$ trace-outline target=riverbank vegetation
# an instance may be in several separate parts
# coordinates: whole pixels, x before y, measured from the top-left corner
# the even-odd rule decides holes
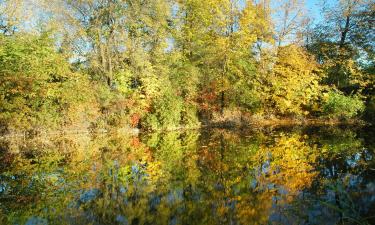
[[[267,119],[271,118],[341,120],[361,118],[375,119],[374,74],[374,28],[375,4],[371,1],[335,1],[321,6],[322,20],[312,21],[302,2],[295,0],[270,1],[212,0],[164,0],[140,1],[122,0],[38,1],[1,0],[0,7],[0,128],[2,134],[20,131],[36,132],[66,128],[71,129],[108,129],[112,127],[130,127],[151,130],[177,129],[183,127],[197,127],[201,124],[232,119],[247,121],[258,118]]]

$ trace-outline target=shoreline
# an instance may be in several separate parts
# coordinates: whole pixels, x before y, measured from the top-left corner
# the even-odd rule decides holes
[[[372,124],[366,121],[357,119],[343,121],[343,120],[332,119],[326,120],[328,119],[298,119],[284,118],[278,119],[275,118],[271,119],[250,119],[247,121],[241,121],[241,122],[234,120],[230,120],[216,121],[207,123],[207,126],[211,126],[216,127],[214,126],[233,127],[253,127],[286,126],[371,126]]]
[[[248,128],[277,127],[302,126],[353,126],[357,127],[372,126],[372,124],[366,121],[357,119],[347,120],[343,121],[339,120],[325,119],[306,119],[276,118],[270,119],[249,119],[246,121],[230,120],[208,121],[203,121],[199,126],[182,126],[169,129],[153,130],[144,130],[136,128],[126,127],[114,127],[110,129],[97,129],[93,130],[87,129],[70,129],[68,128],[48,131],[36,131],[35,133],[31,134],[26,131],[11,132],[7,134],[0,135],[0,139],[25,138],[30,138],[47,136],[68,135],[95,135],[114,133],[112,134],[130,135],[134,136],[141,133],[164,132],[182,131],[187,130],[209,129],[213,128],[234,129]]]

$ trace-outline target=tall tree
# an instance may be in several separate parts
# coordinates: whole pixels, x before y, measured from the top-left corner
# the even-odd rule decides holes
[[[365,81],[367,79],[361,71],[362,68],[373,65],[374,40],[374,27],[372,22],[374,18],[374,3],[366,0],[349,0],[345,1],[337,1],[332,5],[328,5],[322,9],[325,16],[325,20],[324,24],[319,24],[314,31],[311,48],[309,48],[317,57],[319,63],[321,63],[327,74],[326,83],[334,85],[347,93],[357,90],[367,85]]]
[[[274,7],[272,14],[273,14],[273,18],[275,25],[275,30],[277,45],[279,47],[284,44],[289,44],[301,42],[300,38],[304,28],[308,20],[306,11],[304,5],[305,5],[303,0],[278,0],[273,3]]]
[[[252,53],[252,49],[255,42],[265,40],[266,32],[263,25],[266,25],[263,8],[261,3],[255,4],[249,1],[244,2],[233,0],[213,0],[205,2],[197,1],[180,1],[179,4],[181,27],[181,34],[177,39],[177,46],[181,47],[184,54],[188,59],[198,66],[203,74],[201,82],[202,99],[203,105],[217,105],[213,109],[219,110],[222,114],[229,100],[234,97],[236,87],[242,86],[242,90],[249,88],[250,83],[248,79],[252,72],[254,59]],[[210,104],[206,103],[207,100],[212,102]]]

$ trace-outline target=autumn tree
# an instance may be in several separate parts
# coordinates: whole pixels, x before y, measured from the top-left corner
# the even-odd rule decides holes
[[[295,43],[293,44],[301,43],[301,38],[304,28],[308,21],[308,17],[306,15],[306,10],[304,6],[304,0],[279,0],[274,2],[273,12],[271,13],[274,15],[275,31],[277,44],[278,48],[284,44],[288,44]]]
[[[73,72],[63,56],[54,49],[54,44],[48,33],[39,36],[29,35],[0,36],[0,64],[2,65],[0,69],[0,122],[1,126],[9,131],[16,131],[21,129],[28,130],[46,130],[63,126],[72,126],[88,127],[90,122],[96,111],[96,105],[93,97],[93,93],[90,89],[88,80],[86,76],[82,74]]]
[[[240,1],[212,0],[203,4],[199,1],[180,1],[180,16],[179,23],[182,24],[180,32],[176,38],[177,42],[177,47],[181,48],[184,55],[199,71],[202,74],[199,87],[202,93],[200,99],[202,109],[207,109],[223,113],[224,108],[239,104],[248,107],[252,106],[251,92],[253,83],[252,77],[255,73],[254,58],[252,52],[252,48],[256,41],[260,41],[265,35],[263,24],[266,24],[262,4],[255,4],[248,2],[243,6]]]
[[[317,101],[321,93],[322,88],[319,83],[320,79],[317,63],[314,63],[314,58],[310,55],[302,48],[291,44],[290,46],[280,47],[277,59],[269,78],[270,86],[268,92],[266,86],[266,92],[268,97],[264,97],[269,100],[269,109],[276,109],[276,112],[285,115],[291,114],[300,115],[307,115],[312,104]]]
[[[324,24],[319,24],[314,31],[309,51],[315,54],[318,61],[322,66],[326,72],[327,76],[325,82],[336,86],[341,90],[348,94],[368,85],[368,78],[362,69],[373,66],[373,54],[374,50],[373,35],[374,28],[371,22],[374,15],[373,10],[374,4],[369,1],[355,0],[337,1],[333,5],[329,5],[323,8],[323,12],[325,16],[325,20]]]

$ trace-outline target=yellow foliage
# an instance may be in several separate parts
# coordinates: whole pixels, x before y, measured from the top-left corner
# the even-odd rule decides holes
[[[317,100],[321,91],[321,87],[319,84],[320,79],[318,75],[318,67],[313,57],[300,47],[293,45],[279,48],[277,60],[274,66],[273,71],[270,75],[269,79],[271,87],[270,92],[271,104],[275,106],[278,113],[285,115],[286,114],[292,114],[299,115],[306,114],[304,110],[305,108],[310,106],[313,101]]]

